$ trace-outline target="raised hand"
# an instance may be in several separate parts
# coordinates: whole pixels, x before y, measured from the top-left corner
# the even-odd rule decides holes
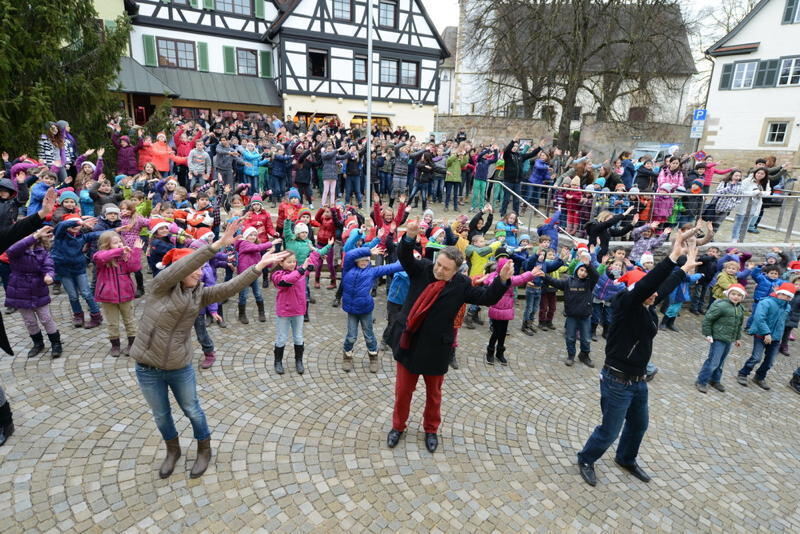
[[[278,253],[272,253],[268,252],[264,254],[259,262],[256,266],[257,270],[263,271],[263,269],[267,268],[279,263],[284,259],[289,256],[290,252],[288,251],[283,251]],[[232,225],[229,225],[229,229]]]
[[[414,221],[409,221],[406,226],[406,235],[412,239],[416,238],[419,233],[419,226],[418,222]]]
[[[234,243],[235,239],[235,235],[239,230],[242,224],[242,219],[238,219],[228,225],[223,234],[217,241],[212,244],[212,248],[216,251],[218,251],[225,247]]]
[[[43,219],[52,213],[55,207],[56,202],[58,194],[54,188],[50,187],[47,191],[45,195],[43,200],[41,209],[39,210],[38,215]]]
[[[513,262],[509,261],[504,265],[499,274],[500,279],[504,282],[508,281],[512,276],[514,271],[514,267]]]
[[[98,158],[102,158],[105,152],[105,148],[100,148],[96,150],[97,156]]]
[[[133,247],[137,249],[141,249],[144,248],[144,242],[141,238],[137,238],[134,243]]]

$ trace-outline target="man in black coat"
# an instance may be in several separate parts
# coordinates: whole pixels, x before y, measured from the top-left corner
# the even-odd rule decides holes
[[[545,141],[541,139],[538,146],[524,154],[519,154],[519,134],[508,143],[504,150],[503,155],[505,166],[503,181],[507,188],[505,189],[501,208],[501,216],[504,217],[507,213],[507,209],[510,199],[512,202],[514,213],[519,213],[520,204],[519,195],[521,194],[522,166],[525,161],[534,157],[541,151]],[[517,194],[512,196],[512,192]]]
[[[688,231],[677,235],[670,256],[661,261],[654,269],[629,285],[628,290],[619,293],[612,302],[614,320],[611,324],[605,349],[606,357],[600,378],[602,422],[594,431],[578,455],[580,474],[589,485],[596,485],[594,463],[599,459],[622,432],[616,453],[615,462],[640,480],[649,483],[650,477],[637,465],[638,450],[648,425],[648,391],[646,379],[646,368],[652,354],[653,339],[658,331],[658,319],[655,309],[656,300],[659,294],[668,295],[681,281],[685,273],[700,265],[696,260],[697,250],[694,240],[695,227]],[[672,275],[684,251],[687,255],[679,276]]]
[[[0,253],[4,252],[8,247],[31,234],[43,226],[44,217],[50,214],[54,209],[57,196],[55,189],[51,187],[47,192],[44,198],[41,209],[36,213],[25,218],[6,228],[0,228]],[[4,444],[14,431],[12,412],[4,391],[0,385],[0,445]],[[0,348],[8,354],[13,356],[13,351],[8,340],[2,320],[0,315]]]
[[[499,301],[509,286],[509,280],[513,273],[513,262],[508,262],[489,287],[474,287],[468,277],[458,272],[465,256],[455,246],[441,249],[434,263],[427,259],[414,259],[413,252],[419,230],[418,222],[408,222],[407,230],[398,247],[398,258],[410,280],[409,291],[399,318],[394,324],[391,335],[393,351],[397,366],[393,423],[386,442],[390,448],[395,447],[406,428],[412,397],[419,375],[423,375],[426,385],[426,402],[423,424],[426,435],[426,447],[432,454],[438,446],[438,427],[440,423],[441,387],[446,373],[455,336],[454,321],[460,309],[466,303],[489,307]]]

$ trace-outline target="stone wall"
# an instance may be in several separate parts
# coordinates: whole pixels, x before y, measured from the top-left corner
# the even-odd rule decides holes
[[[545,121],[528,119],[514,119],[502,117],[469,115],[437,115],[435,123],[435,131],[445,133],[448,138],[454,138],[459,129],[463,127],[469,139],[473,140],[477,143],[489,144],[494,140],[497,144],[502,145],[519,133],[522,139],[529,139],[537,141],[542,137],[552,138],[554,131]]]

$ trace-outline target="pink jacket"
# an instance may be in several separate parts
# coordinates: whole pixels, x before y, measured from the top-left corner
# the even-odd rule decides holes
[[[730,173],[734,170],[733,168],[718,170],[715,167],[719,164],[715,162],[709,162],[705,164],[703,185],[707,187],[711,185],[714,175],[717,174],[721,175]]]
[[[674,193],[677,187],[684,186],[684,175],[679,167],[675,172],[671,172],[665,165],[660,172],[657,181],[657,187],[660,188],[666,183],[672,184],[671,193]]]
[[[271,278],[275,288],[277,289],[276,297],[275,312],[278,317],[291,317],[304,315],[306,311],[306,278],[303,271],[298,269],[291,271],[280,269],[272,273]]]
[[[243,239],[235,241],[235,249],[238,255],[238,263],[237,272],[240,274],[259,262],[262,254],[272,246],[271,242],[261,244],[257,243],[252,243]]]
[[[97,278],[95,292],[95,298],[96,302],[115,303],[121,303],[134,300],[135,292],[135,286],[129,274],[140,270],[141,249],[133,248],[127,260],[123,259],[123,248],[117,248],[108,250],[102,250],[95,253],[93,259],[97,269]]]
[[[514,287],[522,286],[526,284],[534,278],[532,272],[528,271],[518,275],[511,277],[511,287],[509,287],[498,302],[489,308],[489,318],[496,320],[513,320],[514,316]],[[508,260],[507,258],[501,258],[498,262],[496,271],[489,276],[484,282],[485,285],[490,285]]]

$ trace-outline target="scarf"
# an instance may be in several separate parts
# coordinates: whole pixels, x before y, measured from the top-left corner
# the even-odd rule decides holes
[[[409,313],[406,321],[406,325],[400,339],[400,348],[407,351],[410,347],[411,336],[417,332],[425,320],[430,309],[434,303],[438,298],[446,283],[445,281],[437,280],[427,286],[416,300]]]

